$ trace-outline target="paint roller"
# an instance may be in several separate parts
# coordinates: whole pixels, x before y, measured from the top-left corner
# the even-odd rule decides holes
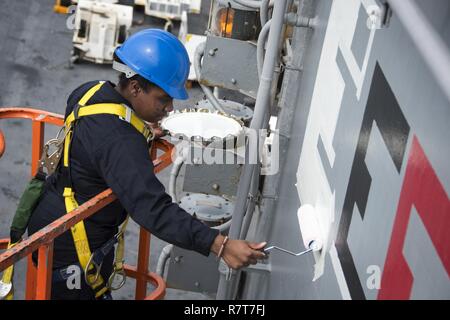
[[[322,249],[323,243],[319,227],[315,210],[312,205],[307,204],[302,206],[298,210],[297,215],[301,233],[302,235],[304,245],[306,249],[311,249],[314,251],[318,251]]]
[[[322,249],[323,243],[314,207],[308,204],[300,207],[297,212],[297,216],[304,245],[306,250],[299,253],[295,253],[285,249],[275,246],[271,246],[264,249],[267,253],[272,250],[278,250],[291,255],[296,256],[300,256],[313,251],[318,251]]]

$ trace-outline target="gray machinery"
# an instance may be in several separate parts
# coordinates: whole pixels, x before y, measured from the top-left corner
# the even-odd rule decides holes
[[[284,250],[272,251],[268,260],[238,272],[228,270],[224,264],[173,248],[167,279],[169,284],[185,289],[209,293],[219,299],[450,299],[450,200],[449,132],[450,114],[450,3],[446,0],[307,0],[293,1],[219,0],[213,2],[206,42],[198,47],[195,61],[198,78],[210,104],[216,109],[226,113],[225,104],[214,95],[212,87],[236,90],[256,100],[249,129],[267,129],[270,116],[277,117],[276,129],[271,130],[270,154],[260,158],[264,162],[248,162],[225,173],[225,167],[187,166],[185,185],[211,198],[182,198],[182,204],[189,210],[196,203],[200,218],[210,224],[212,217],[217,226],[226,225],[230,238],[263,241]],[[308,223],[300,219],[301,212],[306,210],[315,218],[316,228],[314,236],[322,243],[321,249],[305,255],[291,254],[305,250],[311,235]],[[231,216],[223,201],[225,193],[233,209]],[[262,172],[268,158],[273,170]],[[217,192],[217,185],[227,192]]]

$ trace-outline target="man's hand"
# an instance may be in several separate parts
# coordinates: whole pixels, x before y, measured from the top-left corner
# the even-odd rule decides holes
[[[247,266],[256,264],[258,260],[267,258],[267,255],[261,250],[266,246],[267,242],[255,243],[250,242],[243,240],[233,240],[229,239],[224,248],[222,254],[223,259],[230,268],[235,269],[239,269]],[[211,251],[218,255],[219,251],[224,239],[224,236],[219,234],[216,238],[211,248]]]
[[[162,137],[168,134],[167,133],[167,132],[160,127],[159,123],[153,123],[147,122],[148,124],[151,128],[154,135],[154,139],[157,139]]]

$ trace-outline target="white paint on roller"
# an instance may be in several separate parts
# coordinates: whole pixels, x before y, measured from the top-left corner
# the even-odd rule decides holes
[[[325,267],[325,257],[332,243],[331,234],[330,229],[334,221],[334,216],[333,211],[326,207],[321,206],[320,202],[314,207],[311,205],[307,204],[300,207],[297,214],[304,245],[306,249],[313,249],[313,255],[315,260],[313,281],[315,281],[323,275]],[[332,201],[332,208],[334,208],[334,201]]]
[[[313,206],[307,204],[302,206],[298,210],[297,215],[301,233],[303,239],[303,243],[306,249],[313,249],[313,251],[318,251],[322,248],[323,244],[321,233],[318,224],[315,214],[316,214]]]

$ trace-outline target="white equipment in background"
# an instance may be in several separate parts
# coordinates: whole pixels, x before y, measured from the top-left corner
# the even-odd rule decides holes
[[[195,13],[200,13],[201,9],[201,0],[146,0],[145,7],[145,14],[156,17],[164,19],[175,20],[181,20],[181,18],[183,11]]]
[[[117,3],[120,1],[118,0],[86,0],[89,1],[94,1],[99,2],[108,3],[112,4]],[[72,3],[77,4],[81,1],[84,1],[82,0],[71,0]]]
[[[128,36],[133,17],[133,7],[124,5],[114,4],[102,1],[79,0],[76,12],[75,21],[75,29],[73,39],[74,52],[71,60],[74,61],[81,59],[91,61],[95,63],[112,63],[114,50],[124,42]]]
[[[186,11],[183,11],[181,17],[181,21],[178,38],[184,45],[188,53],[189,59],[191,64],[188,79],[190,81],[198,81],[196,75],[194,66],[194,62],[195,52],[198,45],[206,41],[206,36],[193,34],[188,33],[188,16]]]

